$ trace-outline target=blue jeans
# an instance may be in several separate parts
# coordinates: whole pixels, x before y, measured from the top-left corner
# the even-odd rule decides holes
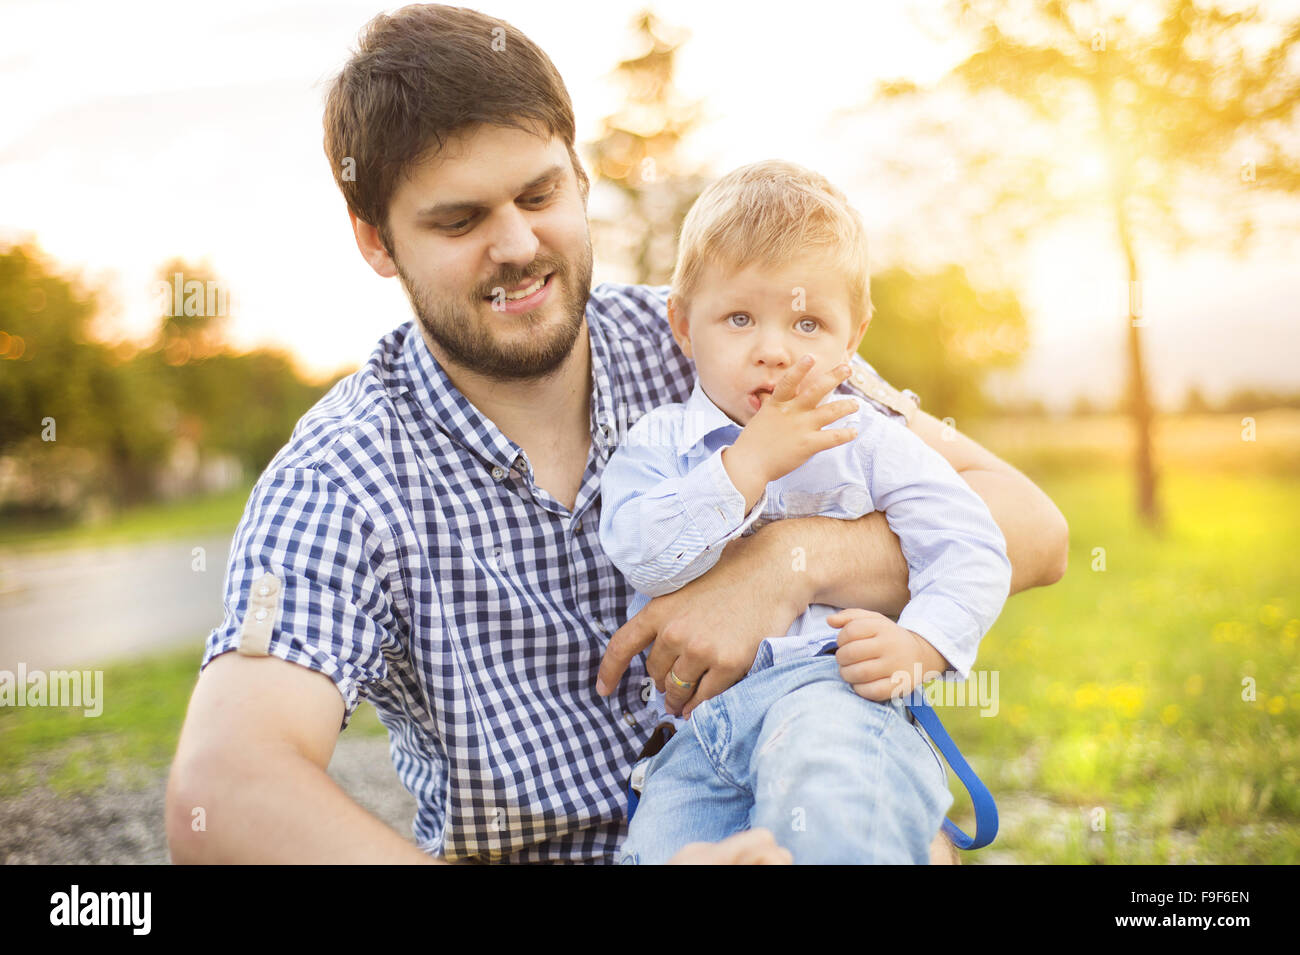
[[[901,699],[880,703],[860,698],[842,678],[833,655],[791,661],[756,672],[694,710],[687,726],[677,732],[659,753],[645,761],[643,791],[619,857],[620,863],[662,864],[690,841],[717,841],[748,828],[767,827],[798,864],[928,863],[930,846],[952,801],[942,763],[919,728],[910,722]]]

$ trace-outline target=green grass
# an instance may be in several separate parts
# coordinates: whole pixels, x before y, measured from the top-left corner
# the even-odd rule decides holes
[[[0,549],[26,550],[102,546],[208,533],[233,532],[242,514],[252,486],[241,486],[222,493],[174,501],[146,504],[126,509],[100,523],[91,524],[7,518],[0,524]]]
[[[995,794],[1004,820],[995,845],[962,857],[967,864],[1001,859],[1054,863],[1300,863],[1300,602],[1294,543],[1300,539],[1300,484],[1293,476],[1194,470],[1185,466],[1164,473],[1161,492],[1171,520],[1162,536],[1145,531],[1133,519],[1128,474],[1110,463],[1037,474],[1071,522],[1071,567],[1060,584],[1015,596],[983,643],[976,669],[998,671],[998,715],[983,718],[975,707],[949,707],[940,711],[952,735]],[[187,652],[106,669],[103,717],[50,709],[0,709],[0,797],[42,781],[62,791],[93,789],[114,775],[143,778],[166,768],[196,675],[200,639]],[[354,718],[348,733],[383,733],[368,705]],[[970,831],[969,803],[956,782],[953,818]],[[1242,699],[1253,684],[1254,700]]]
[[[126,789],[145,786],[167,768],[174,754],[188,703],[196,679],[204,641],[200,635],[187,649],[103,668],[103,713],[97,717],[84,717],[82,709],[0,707],[0,798],[14,796],[39,783],[62,793],[87,792],[109,783]],[[385,732],[372,706],[362,703],[345,732],[350,735],[381,735]]]
[[[976,669],[999,672],[999,711],[984,718],[974,706],[942,709],[945,724],[1005,809],[1003,832],[991,848],[1026,861],[1059,863],[1300,862],[1300,669],[1296,646],[1300,631],[1300,600],[1293,545],[1300,536],[1300,491],[1293,479],[1182,472],[1166,475],[1162,490],[1171,521],[1162,536],[1139,529],[1131,512],[1128,480],[1113,471],[1084,473],[1043,483],[1071,522],[1071,567],[1060,584],[1016,596],[984,641]],[[955,822],[971,824],[968,799],[956,783]]]

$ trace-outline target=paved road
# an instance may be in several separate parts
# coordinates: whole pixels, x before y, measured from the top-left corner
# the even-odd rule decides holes
[[[222,617],[222,591],[230,541],[228,534],[211,537],[93,549],[28,554],[0,553],[0,670],[15,671],[20,660],[29,670],[89,666],[189,643],[198,650],[205,635]],[[204,570],[194,570],[194,547],[204,547]]]

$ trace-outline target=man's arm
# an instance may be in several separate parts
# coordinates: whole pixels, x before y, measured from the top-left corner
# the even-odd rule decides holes
[[[911,430],[946,459],[986,505],[1004,535],[1012,570],[1011,593],[1054,583],[1064,575],[1068,561],[1068,526],[1064,517],[1050,499],[1022,473],[953,428],[918,410],[911,418]],[[808,554],[818,554],[817,570],[804,580],[811,588],[804,594],[811,603],[872,609],[895,617],[909,601],[908,569],[897,540],[878,511],[851,523],[823,518],[808,518],[769,525],[771,531],[783,524],[818,524],[822,526],[786,529],[807,540]]]
[[[246,657],[234,652],[216,657],[203,672],[194,693],[168,783],[165,817],[169,848],[175,863],[436,864],[444,860],[429,857],[355,803],[326,773],[344,711],[344,702],[329,677],[274,657]],[[669,862],[673,864],[755,865],[792,864],[789,852],[777,845],[768,829],[743,832],[717,843],[697,843],[685,847]]]
[[[216,658],[203,670],[191,700],[167,787],[165,820],[168,842],[174,863],[426,864],[435,861],[355,803],[326,773],[344,714],[344,702],[332,680],[318,672],[272,657],[249,657],[231,651]]]

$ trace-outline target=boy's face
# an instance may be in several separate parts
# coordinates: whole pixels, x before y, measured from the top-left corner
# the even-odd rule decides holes
[[[701,385],[711,400],[739,425],[747,424],[789,369],[804,355],[812,355],[815,363],[803,379],[805,383],[847,359],[857,350],[869,322],[853,323],[847,282],[842,275],[820,266],[814,256],[775,267],[758,264],[727,272],[714,265],[706,266],[689,304],[669,300],[669,321],[682,352],[694,360]]]

